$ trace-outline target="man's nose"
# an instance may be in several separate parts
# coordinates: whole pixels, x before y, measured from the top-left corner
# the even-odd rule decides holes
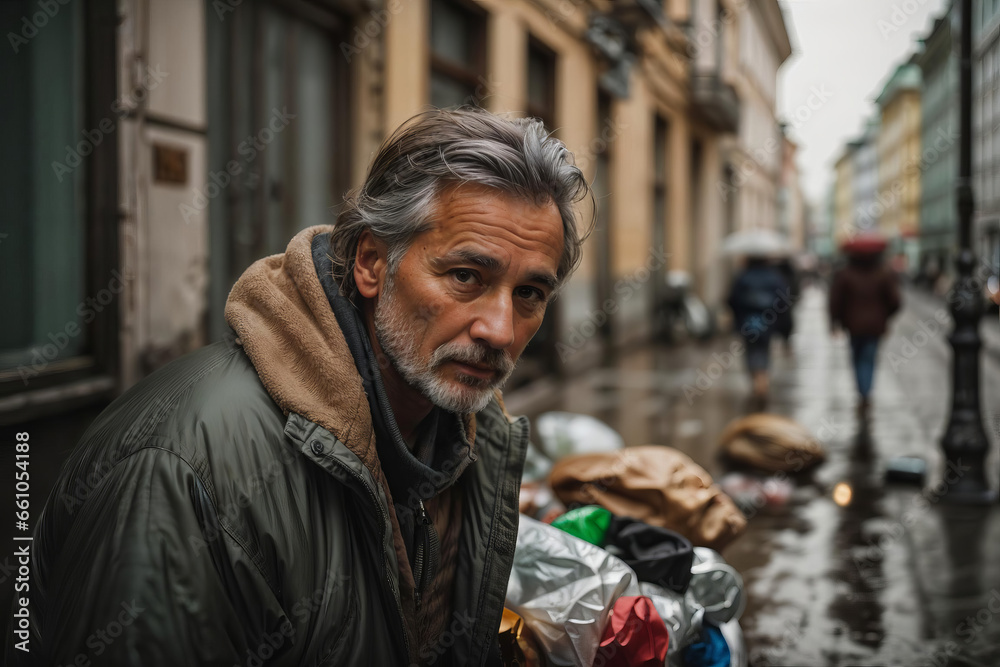
[[[476,310],[475,317],[471,327],[470,334],[473,339],[488,345],[495,349],[504,349],[512,345],[515,339],[514,324],[514,312],[512,295],[504,294],[498,292],[490,297],[483,296],[475,306]]]

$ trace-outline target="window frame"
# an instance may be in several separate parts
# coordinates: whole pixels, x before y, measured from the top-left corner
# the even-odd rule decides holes
[[[17,368],[0,370],[0,424],[18,423],[44,415],[68,410],[111,397],[117,389],[119,365],[118,325],[121,300],[115,299],[113,307],[103,308],[90,323],[79,325],[86,331],[88,344],[84,353],[49,363],[26,383]],[[85,295],[93,295],[106,286],[113,270],[119,270],[119,157],[119,132],[113,132],[97,145],[86,159],[83,194],[84,256]],[[118,17],[114,0],[92,0],[83,6],[83,123],[85,128],[95,127],[113,111],[117,96]],[[116,128],[122,122],[115,118]]]
[[[431,0],[429,9],[430,14],[427,27],[429,67],[428,88],[427,92],[429,100],[432,93],[432,84],[434,73],[440,74],[470,88],[475,93],[484,82],[487,70],[488,48],[487,42],[489,14],[481,7],[465,0]],[[432,37],[434,8],[437,3],[449,5],[468,15],[472,20],[472,24],[469,39],[474,46],[470,68],[441,56],[435,52]],[[475,100],[476,106],[480,106],[481,100]]]
[[[527,46],[525,111],[530,116],[540,118],[550,132],[555,130],[559,111],[557,107],[557,72],[558,54],[540,39],[529,33]],[[530,99],[531,81],[531,59],[533,52],[545,60],[545,70],[547,88],[544,108],[534,105]]]

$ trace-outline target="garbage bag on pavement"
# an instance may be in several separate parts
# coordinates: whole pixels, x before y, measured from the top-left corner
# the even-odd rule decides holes
[[[680,593],[686,590],[690,581],[694,552],[690,541],[676,532],[627,517],[612,517],[605,535],[605,548],[619,557],[635,571],[640,581],[651,582]]]
[[[531,629],[552,665],[574,665],[588,667],[592,665],[614,603],[620,596],[640,596],[636,575],[626,564],[603,549],[546,524],[521,515],[513,564],[507,590],[506,606],[520,615]]]
[[[527,626],[519,615],[506,607],[503,612],[498,638],[503,667],[546,667],[545,657],[540,651],[532,632]]]
[[[748,466],[770,472],[801,472],[822,463],[825,459],[825,451],[815,437],[801,424],[783,416],[766,413],[757,413],[735,420],[729,424],[720,436],[720,450],[731,459]]]
[[[609,526],[613,519],[610,511],[595,505],[590,505],[571,510],[553,521],[551,525],[572,535],[597,546],[604,546],[606,534]]]
[[[748,653],[745,640],[741,626],[735,619],[719,625],[719,629],[722,633],[729,648],[730,654],[730,667],[748,667]]]
[[[746,602],[742,577],[734,568],[727,564],[720,554],[707,548],[698,547],[694,548],[694,562],[691,569],[692,574],[688,594],[704,611],[705,622],[715,625],[720,625],[731,620],[738,620],[744,610]]]
[[[668,646],[668,630],[649,598],[643,596],[633,597],[620,597],[614,604],[611,616],[606,627],[592,667],[664,667]]]
[[[666,446],[649,445],[628,448],[615,452],[573,456],[557,461],[550,475],[550,485],[559,499],[569,507],[597,503],[616,515],[629,517],[678,532],[696,545],[722,549],[746,529],[746,519],[733,502],[713,483],[710,475],[685,454]]]
[[[702,636],[701,640],[690,645],[683,652],[684,667],[730,667],[731,657],[728,645],[720,629],[710,625],[705,625],[702,630]]]
[[[742,578],[724,560],[718,553],[706,548],[695,547],[691,581],[686,593],[682,594],[652,583],[642,582],[640,588],[642,594],[650,598],[668,629],[670,640],[668,654],[672,659],[679,658],[683,649],[702,640],[702,631],[704,625],[717,625],[724,628],[732,646],[740,649],[732,654],[743,659],[745,664],[746,652],[738,622],[745,605]]]
[[[703,610],[695,605],[692,599],[683,595],[651,583],[640,583],[640,590],[642,594],[650,599],[667,628],[669,637],[668,658],[679,661],[682,649],[700,639],[702,626]]]
[[[542,414],[537,418],[535,431],[540,449],[551,458],[558,459],[566,456],[593,453],[612,452],[624,448],[624,441],[616,431],[601,421],[589,415],[555,411]]]

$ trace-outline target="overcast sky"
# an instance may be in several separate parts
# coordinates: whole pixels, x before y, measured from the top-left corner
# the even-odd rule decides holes
[[[927,36],[934,19],[943,13],[948,0],[780,0],[792,43],[793,53],[778,72],[778,113],[792,124],[791,136],[799,143],[799,163],[805,195],[813,202],[819,204],[832,181],[832,167],[845,142],[859,136],[865,121],[874,110],[874,99],[895,67],[906,60],[918,46],[917,39]]]

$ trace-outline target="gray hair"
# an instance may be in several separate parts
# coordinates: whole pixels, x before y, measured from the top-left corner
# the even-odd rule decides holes
[[[582,255],[582,245],[594,224],[593,214],[582,233],[578,227],[575,204],[593,194],[567,146],[547,133],[541,120],[531,118],[505,119],[472,106],[449,110],[432,109],[410,118],[385,141],[371,164],[363,186],[348,193],[331,235],[330,254],[333,261],[333,274],[342,294],[354,301],[358,289],[353,276],[358,243],[365,229],[387,245],[389,273],[394,273],[415,236],[431,228],[438,195],[445,186],[470,183],[490,187],[540,206],[555,203],[563,222],[564,246],[556,275],[561,285],[576,268]]]

